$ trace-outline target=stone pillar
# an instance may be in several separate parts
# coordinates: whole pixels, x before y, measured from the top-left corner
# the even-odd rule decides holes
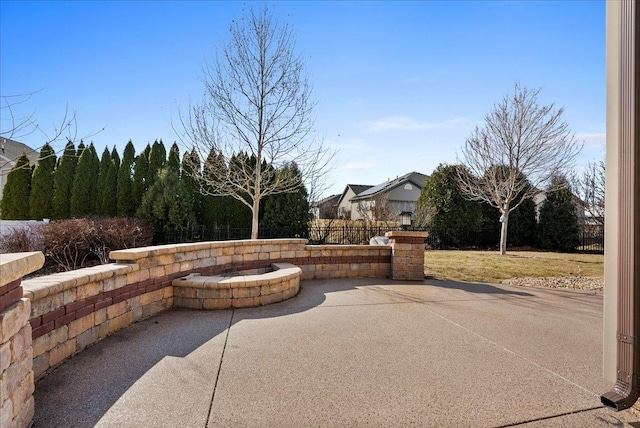
[[[29,322],[31,306],[29,299],[23,298],[23,291],[21,285],[22,277],[41,268],[44,262],[44,256],[40,251],[30,253],[8,254],[0,254],[0,427],[24,428],[30,426],[34,413],[34,376],[32,368],[33,354],[31,328]]]
[[[391,259],[391,279],[398,280],[411,280],[422,281],[424,278],[424,238],[428,237],[428,232],[406,231],[392,231],[385,234],[389,239],[389,244],[392,250]]]

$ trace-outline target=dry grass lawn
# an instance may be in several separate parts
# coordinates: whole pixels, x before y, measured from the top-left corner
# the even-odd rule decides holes
[[[432,278],[474,282],[499,283],[506,279],[518,277],[547,277],[570,276],[604,276],[604,256],[595,254],[572,254],[541,252],[509,252],[503,257],[498,252],[480,251],[448,251],[430,250],[425,252],[425,275]]]

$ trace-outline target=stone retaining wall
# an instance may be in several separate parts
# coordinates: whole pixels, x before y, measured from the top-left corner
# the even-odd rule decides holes
[[[275,263],[295,265],[296,275],[284,289],[265,292],[264,303],[261,294],[260,305],[278,301],[297,293],[300,279],[374,277],[385,278],[397,272],[412,271],[405,279],[422,279],[423,256],[418,258],[418,238],[411,242],[411,247],[351,245],[345,246],[309,246],[304,239],[213,242],[169,245],[114,251],[109,254],[114,263],[20,281],[22,277],[40,268],[44,262],[43,253],[2,254],[0,265],[0,427],[27,427],[33,416],[34,404],[33,400],[34,380],[43,376],[61,362],[110,334],[135,322],[176,306],[174,280],[193,274],[216,276],[228,273],[265,269]],[[239,294],[256,293],[247,289]],[[410,269],[412,262],[419,265]],[[177,306],[188,306],[183,301]]]
[[[192,274],[214,276],[236,272],[267,268],[274,263],[289,263],[300,267],[302,279],[361,277],[389,277],[391,249],[385,246],[309,246],[305,239],[282,239],[278,240],[255,240],[212,242],[166,245],[114,251],[109,254],[116,263],[87,268],[30,279],[23,282],[25,296],[31,300],[30,324],[33,330],[33,371],[37,379],[69,357],[121,328],[175,306],[173,280]],[[179,295],[178,306],[193,307],[183,297]]]
[[[37,253],[3,254],[0,266],[0,427],[15,427],[20,428],[28,426],[33,418],[34,410],[34,400],[32,395],[34,390],[34,374],[32,368],[33,356],[31,334],[31,327],[29,323],[30,309],[30,300],[23,297],[21,282],[23,276],[42,267],[44,260],[42,253]]]

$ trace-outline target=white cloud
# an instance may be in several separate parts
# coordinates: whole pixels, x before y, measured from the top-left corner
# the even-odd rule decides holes
[[[439,122],[429,122],[421,121],[415,118],[407,116],[401,116],[389,116],[378,120],[363,122],[361,124],[367,132],[382,132],[395,130],[399,131],[432,130],[433,129],[457,127],[471,127],[477,123],[467,118],[455,118]]]
[[[578,133],[575,135],[578,140],[583,142],[586,147],[606,147],[606,133]]]
[[[365,122],[362,124],[367,132],[377,132],[395,130],[413,130],[426,129],[428,128],[428,124],[406,116],[391,116],[377,120]]]

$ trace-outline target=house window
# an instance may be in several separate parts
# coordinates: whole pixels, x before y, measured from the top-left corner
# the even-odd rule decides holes
[[[405,190],[413,190],[413,188],[411,184],[407,183],[404,187]]]

